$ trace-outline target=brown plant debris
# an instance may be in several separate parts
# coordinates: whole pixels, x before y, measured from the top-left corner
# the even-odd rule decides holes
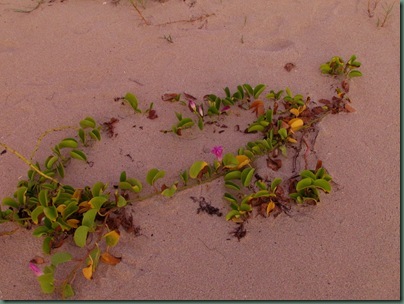
[[[295,69],[295,64],[291,63],[287,63],[286,65],[285,63],[284,69],[288,72],[290,72],[294,67]]]
[[[107,133],[107,135],[111,138],[115,136],[116,137],[117,135],[119,135],[114,132],[115,126],[116,123],[120,121],[116,118],[112,117],[109,122],[104,122],[103,125],[104,129]]]
[[[204,212],[210,215],[216,215],[219,217],[221,217],[223,215],[219,208],[213,207],[209,201],[208,203],[204,197],[201,197],[197,198],[192,196],[190,197],[195,203],[196,201],[199,205],[199,207],[197,210],[197,214],[201,213],[199,212]]]
[[[127,213],[125,208],[120,208],[110,215],[107,220],[106,223],[110,231],[111,230],[115,230],[120,228],[118,227],[122,227],[127,233],[133,233],[137,236],[139,235],[140,231],[140,226],[135,226],[133,221],[133,217],[132,214]]]
[[[236,228],[232,231],[231,230],[230,234],[238,239],[239,242],[240,240],[240,239],[246,236],[247,231],[245,227],[243,226],[245,225],[243,221],[242,223],[238,223]]]

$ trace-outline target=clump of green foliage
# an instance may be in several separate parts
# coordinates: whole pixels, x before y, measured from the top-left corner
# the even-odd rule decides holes
[[[52,131],[75,129],[78,135],[63,139],[51,149],[51,153],[42,164],[32,162],[4,143],[0,145],[24,161],[30,168],[25,179],[18,182],[16,190],[12,196],[4,198],[0,210],[0,223],[14,222],[26,228],[34,227],[33,236],[43,238],[42,252],[50,256],[49,264],[42,269],[38,268],[39,261],[34,259],[30,263],[30,267],[34,272],[44,293],[60,292],[63,298],[73,297],[74,293],[73,283],[79,269],[86,279],[91,280],[100,262],[110,265],[117,265],[122,259],[110,253],[110,249],[119,243],[121,229],[136,233],[137,229],[131,216],[125,213],[125,208],[128,204],[157,195],[172,197],[178,191],[222,177],[226,191],[223,198],[231,204],[225,218],[240,225],[235,234],[239,239],[246,235],[243,225],[255,209],[264,217],[277,216],[283,212],[288,213],[293,204],[317,204],[320,200],[320,192],[330,193],[332,179],[319,160],[315,169],[309,169],[307,157],[312,148],[306,137],[326,115],[353,111],[348,105],[351,101],[345,95],[349,90],[348,80],[361,75],[355,55],[346,63],[339,57],[335,57],[321,66],[321,71],[329,75],[344,76],[341,89],[336,90],[337,95],[330,100],[320,99],[321,106],[314,104],[309,98],[299,94],[294,95],[288,87],[283,90],[271,90],[265,96],[266,100],[260,97],[268,86],[260,83],[254,87],[248,84],[239,85],[234,93],[225,87],[225,97],[221,98],[213,94],[206,95],[200,104],[193,96],[184,93],[185,100],[181,100],[181,94],[164,94],[162,100],[186,104],[195,119],[187,118],[181,113],[176,113],[177,123],[164,133],[172,132],[180,137],[182,131],[198,124],[199,130],[222,115],[227,115],[233,106],[254,112],[257,117],[243,133],[260,133],[262,137],[239,148],[236,153],[224,153],[221,146],[213,147],[212,153],[217,157],[211,165],[206,160],[197,160],[180,174],[178,179],[166,185],[159,182],[165,177],[165,171],[155,168],[149,170],[145,178],[148,185],[154,189],[154,193],[141,197],[145,187],[138,178],[127,176],[125,171],[121,172],[116,188],[110,189],[107,183],[100,181],[82,188],[62,183],[69,163],[74,159],[87,163],[85,150],[101,139],[102,128],[91,116],[79,121],[79,127],[63,127],[45,132],[38,140],[33,156],[44,136]],[[303,145],[307,147],[303,157],[306,167],[296,175],[296,165],[287,181],[277,177],[270,179],[258,176],[255,164],[257,158],[267,156],[268,167],[275,171],[282,167],[282,157],[287,158],[291,149],[296,152],[293,161],[299,156]],[[70,252],[58,250],[69,238],[76,246],[83,249],[83,255],[75,258]],[[122,99],[137,113],[141,113],[136,95],[128,93]],[[62,280],[57,279],[56,272],[61,264],[71,266],[68,276]],[[150,119],[158,118],[152,104],[145,112]]]

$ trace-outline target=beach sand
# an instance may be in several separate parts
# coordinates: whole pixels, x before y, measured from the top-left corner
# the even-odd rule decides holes
[[[346,58],[357,54],[363,76],[352,80],[349,95],[356,113],[331,115],[321,122],[315,150],[337,185],[317,206],[302,208],[292,217],[282,214],[276,218],[251,217],[246,226],[248,234],[239,241],[229,234],[236,224],[205,213],[197,213],[198,204],[189,197],[203,197],[226,215],[230,204],[223,199],[224,187],[220,179],[178,193],[172,198],[156,197],[126,207],[141,231],[138,237],[123,231],[118,245],[111,250],[123,260],[116,266],[100,265],[91,282],[77,274],[74,284],[76,300],[184,300],[400,300],[400,134],[400,5],[398,1],[387,1],[396,5],[384,27],[377,27],[377,19],[383,16],[382,2],[378,5],[371,19],[368,14],[368,1],[282,0],[192,0],[144,1],[144,7],[136,2],[148,26],[128,1],[122,0],[117,4],[100,0],[47,0],[31,13],[19,13],[12,10],[34,8],[36,1],[0,0],[0,140],[28,157],[35,146],[37,139],[46,129],[75,124],[88,115],[101,123],[117,117],[116,137],[110,138],[104,134],[102,140],[86,151],[92,166],[76,161],[68,167],[64,182],[80,187],[102,181],[115,184],[122,170],[143,181],[148,169],[157,168],[166,171],[165,182],[171,183],[197,159],[213,162],[212,147],[221,144],[226,152],[233,152],[258,136],[234,131],[237,124],[242,130],[256,117],[249,111],[235,109],[220,122],[229,126],[223,130],[211,124],[202,133],[196,127],[180,136],[160,132],[176,123],[175,110],[188,114],[188,108],[160,100],[163,93],[190,93],[201,101],[204,95],[212,93],[222,97],[227,85],[233,92],[239,84],[266,84],[268,90],[289,89],[315,100],[332,97],[337,81],[320,73],[319,66],[334,56]],[[18,229],[14,234],[0,236],[0,300],[57,300],[58,295],[44,295],[27,263],[35,256],[45,257],[41,249],[42,239],[33,238],[31,230]],[[12,195],[19,179],[26,176],[27,166],[11,153],[0,155],[0,198]],[[131,92],[139,98],[139,107],[144,111],[152,101],[159,118],[152,120],[113,99]],[[71,131],[54,132],[44,139],[35,159],[42,163],[50,153],[50,148],[63,138],[74,136]],[[267,168],[264,161],[258,169],[261,174],[274,178],[277,174]],[[12,230],[16,227],[9,223],[0,225],[0,234]],[[293,63],[296,67],[289,72],[284,69],[285,63]]]

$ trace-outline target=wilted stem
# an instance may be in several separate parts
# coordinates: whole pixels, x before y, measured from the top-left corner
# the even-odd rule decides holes
[[[4,148],[12,153],[22,160],[24,162],[33,170],[43,177],[52,181],[56,183],[57,184],[59,184],[59,182],[55,179],[47,175],[41,171],[35,166],[26,158],[21,154],[17,151],[5,144],[0,142],[0,146],[4,147]]]

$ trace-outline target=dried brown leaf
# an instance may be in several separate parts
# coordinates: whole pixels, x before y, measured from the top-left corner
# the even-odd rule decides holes
[[[268,168],[272,169],[274,171],[278,171],[282,166],[282,160],[280,159],[273,159],[269,157],[267,159],[267,164]]]

